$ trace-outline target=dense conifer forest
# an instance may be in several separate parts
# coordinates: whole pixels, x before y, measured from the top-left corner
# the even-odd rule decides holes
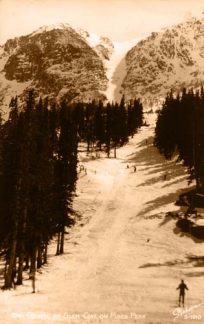
[[[123,96],[120,104],[114,103],[105,105],[101,102],[77,103],[69,104],[64,101],[59,104],[52,103],[47,99],[36,99],[36,93],[32,90],[26,94],[26,99],[23,108],[19,106],[17,96],[10,101],[10,112],[8,120],[4,123],[0,119],[0,254],[4,264],[4,289],[13,288],[14,277],[18,285],[23,284],[23,271],[29,271],[34,276],[36,269],[47,263],[47,249],[50,242],[53,238],[57,238],[56,254],[62,254],[64,250],[64,239],[66,228],[71,226],[75,223],[75,219],[72,204],[74,198],[77,182],[78,144],[83,142],[86,146],[87,153],[92,152],[104,151],[110,158],[112,149],[115,159],[117,148],[127,143],[129,137],[134,135],[143,124],[143,107],[138,99],[126,104]]]
[[[204,89],[202,88],[198,91],[183,89],[182,93],[175,96],[171,91],[167,96],[162,108],[159,112],[155,130],[155,138],[154,143],[159,150],[167,159],[171,159],[174,155],[178,155],[178,160],[183,162],[187,167],[189,171],[189,181],[196,179],[196,186],[198,191],[204,193],[204,112]]]

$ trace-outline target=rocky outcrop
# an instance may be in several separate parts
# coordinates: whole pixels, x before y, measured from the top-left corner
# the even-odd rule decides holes
[[[14,39],[8,40],[1,49],[0,56],[0,94],[2,102],[5,102],[1,95],[9,94],[12,95],[19,94],[24,90],[30,87],[35,88],[41,96],[46,95],[60,99],[65,98],[68,100],[81,100],[104,99],[104,91],[106,90],[108,82],[103,60],[109,59],[111,48],[111,42],[105,38],[101,38],[101,42],[98,43],[96,47],[91,47],[88,40],[90,35],[86,32],[81,30],[77,32],[73,28],[68,25],[62,25],[58,26],[43,27],[31,34]]]
[[[191,20],[164,30],[158,33],[153,33],[147,38],[141,41],[127,53],[126,58],[127,72],[122,84],[123,91],[127,100],[137,97],[141,97],[143,101],[149,104],[157,103],[163,100],[167,92],[171,89],[178,92],[184,87],[198,87],[203,84],[204,80],[204,19],[199,20],[192,18]]]
[[[198,20],[193,18],[187,22],[164,29],[158,33],[153,33],[147,38],[139,42],[132,49],[127,52],[127,44],[117,44],[105,37],[101,37],[80,29],[73,29],[69,24],[62,24],[42,27],[31,34],[14,39],[8,40],[4,46],[0,47],[0,106],[6,111],[12,96],[23,94],[25,90],[31,87],[36,89],[39,95],[53,97],[59,100],[65,98],[69,101],[101,99],[118,100],[124,94],[127,100],[139,97],[146,106],[160,105],[169,90],[179,92],[184,87],[198,87],[204,83],[204,19]]]

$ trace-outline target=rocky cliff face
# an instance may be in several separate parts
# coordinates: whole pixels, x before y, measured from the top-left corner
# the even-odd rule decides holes
[[[101,99],[105,98],[103,92],[106,90],[108,81],[103,61],[109,59],[113,47],[111,42],[106,38],[99,38],[96,42],[90,43],[93,37],[83,30],[76,31],[68,25],[60,25],[58,26],[43,27],[29,35],[9,40],[5,44],[0,50],[0,99],[2,104],[6,105],[11,96],[18,95],[28,88],[33,87],[42,95],[49,95],[50,97],[65,98],[69,100],[80,100]]]
[[[164,30],[158,33],[153,33],[147,38],[141,41],[127,53],[126,58],[127,72],[122,84],[122,88],[127,100],[135,97],[142,97],[143,101],[149,104],[161,101],[169,90],[179,91],[184,87],[198,87],[204,83],[204,19],[200,20],[194,18],[184,23],[180,24]]]
[[[9,40],[0,49],[0,106],[6,111],[12,96],[23,94],[25,90],[31,87],[36,89],[41,96],[53,97],[58,99],[65,98],[70,101],[79,100],[105,99],[107,95],[109,100],[120,100],[121,95],[125,94],[126,100],[140,97],[145,105],[149,106],[161,103],[169,90],[179,91],[184,87],[198,87],[204,83],[204,18],[200,20],[194,18],[186,22],[166,29],[158,33],[153,33],[147,38],[141,41],[127,53],[125,44],[114,45],[108,38],[95,35],[80,29],[74,30],[69,24],[62,24],[55,26],[43,27],[29,35]]]

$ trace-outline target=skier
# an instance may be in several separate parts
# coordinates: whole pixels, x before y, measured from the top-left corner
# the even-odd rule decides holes
[[[132,167],[134,168],[134,173],[135,173],[137,169],[136,170],[136,166]]]
[[[179,308],[181,303],[181,301],[183,306],[184,306],[185,294],[185,290],[188,290],[188,288],[186,284],[185,285],[184,280],[181,280],[181,282],[177,288],[176,287],[177,291],[179,288]]]

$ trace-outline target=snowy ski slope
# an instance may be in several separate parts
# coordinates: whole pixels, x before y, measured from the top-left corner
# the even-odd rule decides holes
[[[37,323],[102,323],[106,324],[135,323],[155,324],[186,323],[202,323],[204,316],[204,305],[203,264],[200,260],[203,255],[203,243],[192,239],[178,232],[175,227],[176,220],[171,218],[165,218],[165,212],[178,210],[174,203],[179,193],[187,187],[186,175],[184,167],[174,161],[166,162],[152,145],[154,126],[143,127],[125,147],[118,149],[118,159],[108,159],[102,156],[98,159],[88,159],[84,153],[80,153],[80,160],[87,169],[87,174],[80,172],[74,208],[82,215],[76,227],[72,228],[66,239],[65,254],[61,256],[54,256],[56,246],[54,241],[49,250],[49,264],[38,273],[36,282],[37,290],[36,294],[32,294],[31,283],[25,278],[23,286],[11,291],[0,292],[0,323],[20,323],[24,324]],[[187,294],[185,314],[177,307],[178,292],[176,289],[182,277],[190,288]],[[197,319],[184,319],[185,316],[197,316]],[[169,171],[166,182],[163,176]],[[137,166],[137,171],[133,172],[133,165]]]

